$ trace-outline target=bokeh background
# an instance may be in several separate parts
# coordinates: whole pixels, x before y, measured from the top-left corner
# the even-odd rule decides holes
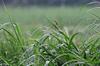
[[[9,15],[10,15],[14,22],[18,23],[22,28],[22,29],[26,31],[27,30],[29,30],[35,27],[37,27],[45,25],[47,26],[51,22],[55,21],[55,20],[61,24],[68,27],[72,29],[77,26],[80,30],[85,26],[92,23],[93,22],[97,21],[98,20],[97,17],[95,17],[100,15],[100,9],[96,8],[97,9],[92,9],[95,7],[99,7],[100,5],[100,0],[0,0],[0,22],[1,24],[4,23],[10,22]],[[95,16],[93,14],[97,15]]]

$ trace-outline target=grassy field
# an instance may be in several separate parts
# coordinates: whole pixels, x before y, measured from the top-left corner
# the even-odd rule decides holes
[[[87,11],[91,9],[91,7],[26,7],[28,8],[23,7],[19,7],[11,8],[7,7],[8,11],[13,19],[16,21],[14,22],[21,24],[21,26],[26,26],[26,28],[31,27],[33,27],[40,24],[41,25],[47,25],[48,23],[53,21],[56,20],[60,23],[66,26],[71,26],[69,25],[73,26],[82,25],[80,26],[84,25],[83,26],[91,23],[95,21],[95,19],[97,19],[96,17],[90,14],[91,13],[95,14],[99,16],[100,15],[99,10],[100,12],[100,9],[96,9],[95,11],[95,9],[90,11]],[[0,11],[0,23],[5,23],[9,21],[9,19],[7,14],[3,8],[1,8]],[[49,18],[49,22],[48,20]]]
[[[100,64],[100,23],[99,25],[100,20],[99,15],[100,17],[100,9],[98,8],[93,9],[92,7],[44,7],[46,8],[42,7],[18,7],[14,8],[10,7],[7,7],[7,12],[4,8],[0,8],[0,52],[0,66],[99,66]],[[12,18],[9,18],[9,14],[10,16]]]

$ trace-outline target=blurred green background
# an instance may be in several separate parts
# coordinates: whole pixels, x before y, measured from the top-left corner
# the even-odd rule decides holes
[[[82,28],[86,25],[90,24],[96,21],[97,20],[99,19],[95,16],[93,14],[97,15],[99,18],[100,12],[99,14],[100,10],[99,8],[92,9],[95,7],[98,7],[99,5],[99,0],[0,0],[0,6],[1,4],[0,11],[0,23],[2,24],[8,22],[10,22],[9,15],[11,16],[11,17],[14,21],[15,22],[21,25],[22,29],[27,30],[31,29],[32,28],[37,26],[39,27],[41,25],[47,25],[51,22],[55,21],[55,20],[61,24],[63,24],[63,25],[68,27],[70,26],[74,26],[72,27],[78,26]],[[90,6],[93,5],[96,4],[95,6]],[[6,5],[6,9],[5,7]]]

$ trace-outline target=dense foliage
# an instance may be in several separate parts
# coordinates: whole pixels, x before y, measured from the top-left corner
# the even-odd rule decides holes
[[[25,38],[22,34],[22,33],[19,28],[17,24],[13,23],[6,23],[0,26],[0,37],[3,37],[1,38],[0,39],[0,64],[3,66],[7,65],[8,66],[99,66],[100,64],[100,39],[99,32],[93,33],[89,31],[90,32],[87,36],[87,38],[85,37],[86,33],[85,31],[85,36],[84,33],[70,33],[65,29],[64,29],[55,21],[56,22],[52,23],[52,28],[47,27],[45,28],[47,29],[43,30],[43,34],[41,34],[41,37],[35,40],[31,40],[31,41],[27,38],[31,38],[29,37]],[[83,36],[84,38],[82,38],[82,34]],[[93,23],[92,27],[94,25]],[[9,26],[9,30],[8,28]],[[83,39],[85,38],[85,40]]]

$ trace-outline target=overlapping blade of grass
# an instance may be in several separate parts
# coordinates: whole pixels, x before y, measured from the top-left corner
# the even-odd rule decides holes
[[[81,45],[81,47],[76,44],[73,40],[74,38],[76,41],[75,37],[78,33],[73,34],[72,36],[68,36],[63,30],[64,29],[59,28],[57,25],[57,23],[56,23],[52,25],[54,26],[54,28],[50,35],[48,37],[47,39],[46,37],[45,36],[46,40],[41,40],[43,41],[41,45],[42,45],[43,48],[40,48],[44,51],[41,53],[45,58],[46,56],[47,60],[53,62],[54,65],[60,66],[64,64],[68,64],[66,63],[72,60],[74,60],[77,62],[73,63],[75,62],[71,63],[75,65],[81,65],[79,64],[84,65],[86,66],[91,65],[89,66],[99,65],[97,64],[96,64],[96,61],[97,61],[98,64],[99,63],[99,56],[100,58],[99,54],[98,56],[99,52],[97,53],[95,52],[99,50],[95,48],[100,46],[99,45],[99,43],[98,45],[99,39],[96,40],[96,38],[92,38],[92,40],[86,40],[86,42],[89,41],[90,42],[86,44],[85,43],[85,42],[82,42],[83,44],[79,44]],[[91,59],[95,58],[97,58],[95,59],[97,60],[95,61],[93,62],[95,63],[94,65],[92,60],[91,62]],[[84,47],[84,44],[87,46]],[[48,39],[49,38],[50,38],[52,39]],[[41,42],[40,40],[39,42]],[[82,61],[82,64],[81,63]]]
[[[7,15],[9,19],[10,23],[10,27],[7,26],[6,29],[4,25],[4,27],[1,27],[2,26],[1,24],[0,28],[1,26],[0,30],[2,30],[3,34],[4,35],[0,37],[3,38],[0,42],[0,49],[1,47],[0,54],[1,58],[3,58],[0,60],[5,62],[5,63],[3,64],[7,65],[6,64],[10,66],[18,66],[21,54],[23,54],[23,53],[25,50],[26,45],[25,44],[22,33],[20,30],[20,29],[16,23],[13,22],[15,22],[12,18],[8,12],[8,10],[5,5],[4,1],[2,0],[4,7],[3,7],[5,12]],[[7,61],[6,63],[5,61]]]
[[[0,50],[1,48],[0,52],[0,56],[3,62],[4,61],[5,62],[6,61],[5,65],[6,64],[12,66],[18,64],[20,56],[24,51],[25,46],[24,48],[25,45],[23,37],[20,31],[20,30],[17,25],[13,23],[13,25],[16,25],[12,28],[9,27],[5,28],[6,27],[1,27],[0,31],[1,29],[3,34],[2,36],[1,34],[1,38],[5,38],[1,40],[0,41]],[[14,27],[15,30],[13,30]],[[6,29],[8,28],[9,28],[10,29]],[[12,32],[11,30],[12,29]]]
[[[27,65],[38,66],[45,66],[43,65],[52,66],[70,66],[74,65],[87,66],[96,66],[100,64],[99,57],[100,57],[99,53],[100,44],[99,46],[100,41],[96,34],[94,36],[90,37],[86,41],[79,44],[76,43],[76,36],[78,39],[78,34],[80,33],[76,33],[72,35],[67,35],[63,29],[58,27],[57,24],[54,24],[55,29],[52,29],[51,27],[51,32],[49,34],[45,34],[40,38],[37,40],[35,40],[33,44],[30,44],[26,45],[25,41],[24,41],[22,33],[17,25],[18,24],[12,23],[11,27],[13,28],[11,30],[10,26],[8,30],[6,27],[2,27],[1,29],[3,34],[1,37],[3,38],[0,41],[0,62],[4,62],[2,63],[12,66],[23,66]],[[78,46],[79,45],[81,46]]]

